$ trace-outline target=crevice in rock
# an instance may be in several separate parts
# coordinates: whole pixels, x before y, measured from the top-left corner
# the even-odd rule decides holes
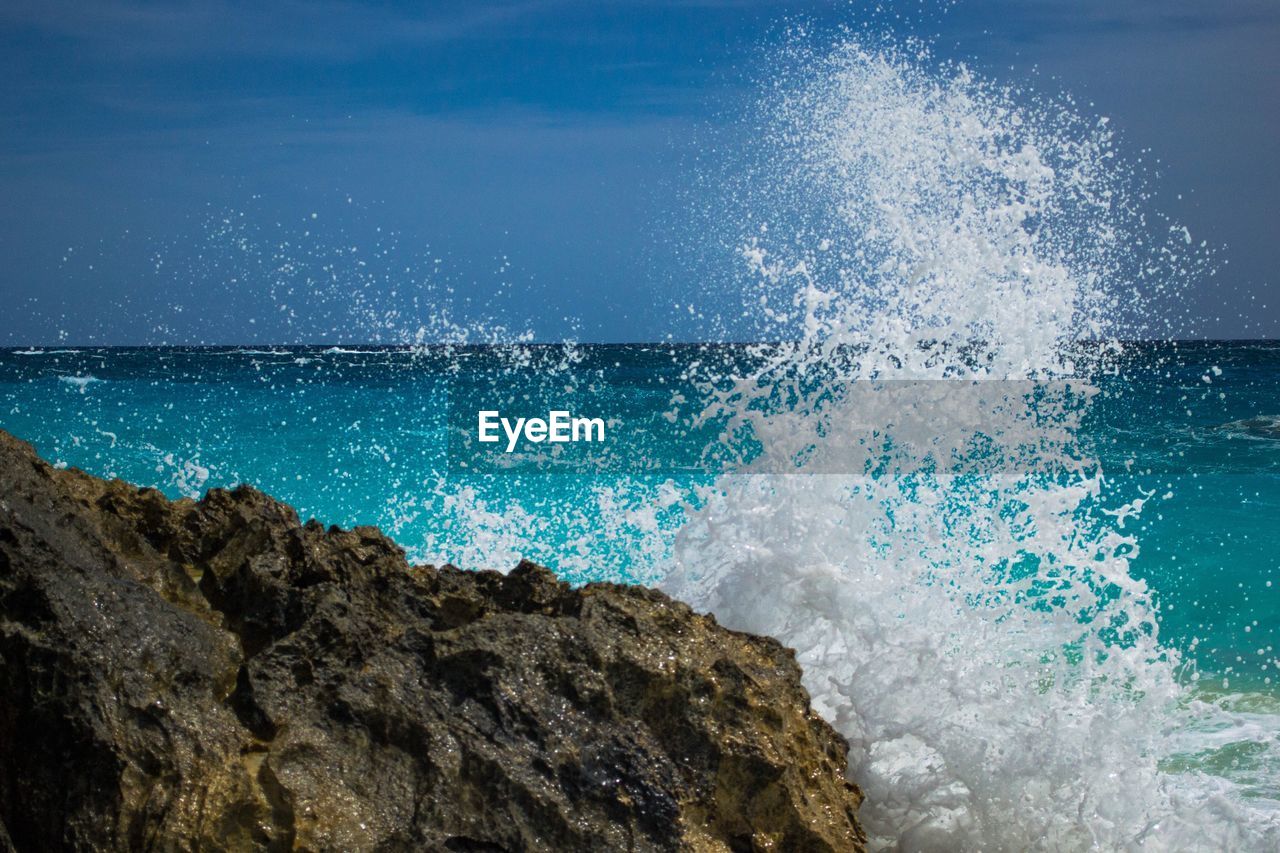
[[[445,840],[444,847],[448,850],[457,853],[510,853],[507,848],[501,845],[464,836],[451,836]]]
[[[271,809],[272,826],[276,831],[276,835],[269,846],[270,850],[283,852],[294,850],[296,835],[296,825],[294,808],[290,794],[281,784],[271,767],[269,757],[261,763],[256,776],[256,781]]]
[[[242,725],[258,740],[269,743],[274,740],[278,732],[278,727],[258,705],[253,695],[253,688],[247,665],[242,664],[237,672],[236,687],[226,701]]]

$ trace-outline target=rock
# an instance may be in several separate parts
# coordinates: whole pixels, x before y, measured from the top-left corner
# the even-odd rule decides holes
[[[844,778],[846,743],[810,709],[792,652],[771,639],[731,632],[655,590],[606,584],[573,589],[539,566],[523,562],[508,574],[408,566],[402,551],[374,528],[328,529],[254,489],[214,490],[197,503],[47,465],[28,446],[0,431],[0,850],[115,850],[848,851],[864,849],[855,813],[862,794]]]

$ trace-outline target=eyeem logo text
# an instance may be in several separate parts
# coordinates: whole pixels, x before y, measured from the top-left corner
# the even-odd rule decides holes
[[[500,431],[507,438],[506,452],[513,452],[523,434],[525,440],[532,443],[603,442],[605,435],[605,421],[600,418],[572,417],[567,410],[551,410],[546,418],[517,418],[513,421],[503,417],[495,410],[480,410],[478,414],[478,440],[483,443],[492,443],[501,441]]]

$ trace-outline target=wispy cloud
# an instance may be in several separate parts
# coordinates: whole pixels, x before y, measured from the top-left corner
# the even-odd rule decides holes
[[[236,0],[181,0],[171,3],[117,0],[87,4],[73,0],[11,0],[0,7],[0,26],[11,31],[26,29],[77,41],[83,46],[120,56],[167,58],[232,54],[349,58],[386,45],[418,44],[423,46],[497,32],[529,18],[572,4],[572,0],[510,0],[506,2],[396,6],[335,0],[285,0],[268,4]]]
[[[1077,35],[1081,33],[1138,32],[1150,35],[1173,32],[1202,33],[1262,25],[1280,25],[1280,5],[1271,0],[1236,0],[1206,3],[1201,0],[1132,0],[1125,2],[1110,0],[981,0],[957,5],[954,14],[989,29],[995,20],[1003,32],[1013,29],[1038,41]]]

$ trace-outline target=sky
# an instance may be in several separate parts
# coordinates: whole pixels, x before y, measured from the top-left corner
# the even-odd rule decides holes
[[[945,7],[797,0],[535,0],[424,2],[179,0],[0,0],[0,345],[213,344],[372,341],[463,331],[479,341],[499,327],[545,340],[648,341],[706,336],[699,294],[732,252],[695,228],[691,208],[716,209],[698,173],[709,159],[728,157],[745,109],[758,99],[789,26],[804,22],[816,36],[868,25],[931,42],[939,58],[960,58],[991,79],[1053,93],[1070,92],[1085,109],[1110,118],[1123,153],[1151,164],[1165,211],[1220,251],[1220,275],[1182,297],[1205,337],[1276,337],[1280,332],[1278,209],[1280,205],[1280,6],[1270,0],[959,0]]]

